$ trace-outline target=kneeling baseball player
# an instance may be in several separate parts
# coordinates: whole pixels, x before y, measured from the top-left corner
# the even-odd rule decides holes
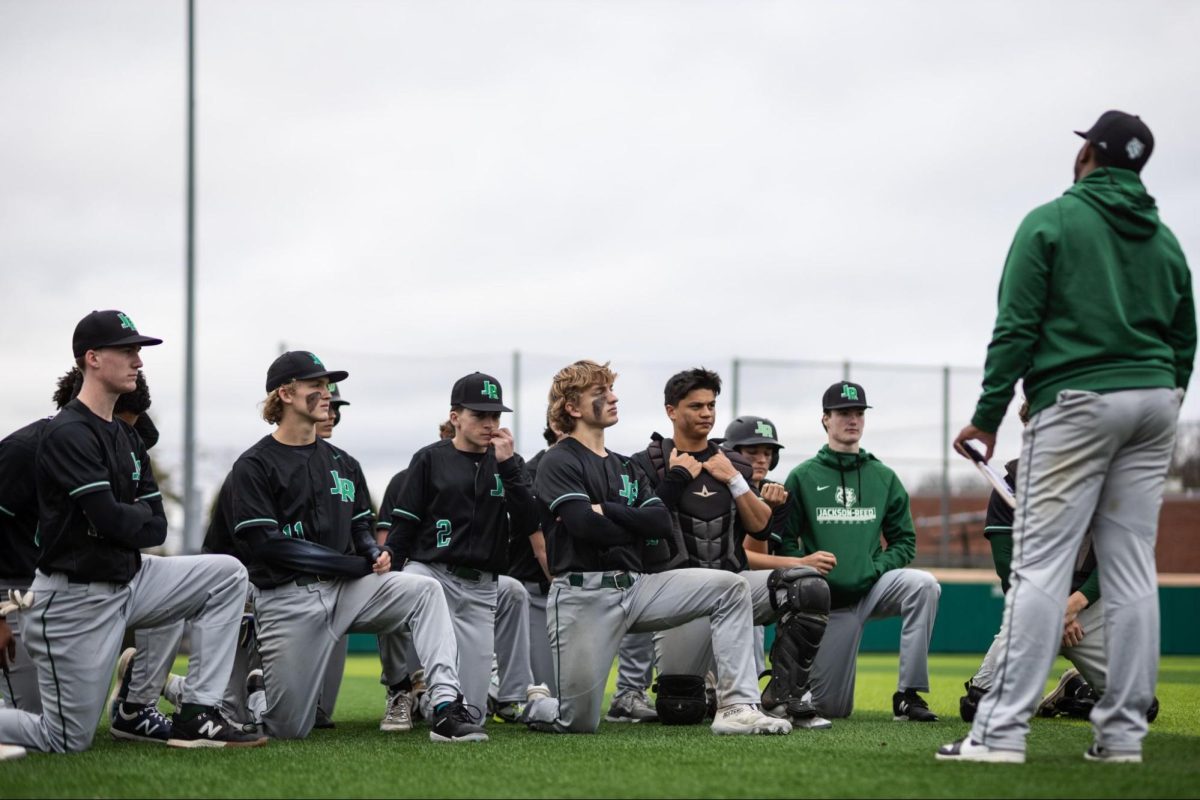
[[[558,678],[559,700],[552,714],[542,714],[552,703],[532,703],[527,712],[532,728],[556,732],[595,732],[599,725],[607,678],[622,635],[629,631],[645,632],[671,628],[698,618],[709,618],[717,669],[717,713],[711,729],[718,734],[787,734],[792,724],[762,713],[757,706],[760,699],[752,655],[752,609],[750,589],[742,577],[723,571],[684,568],[656,574],[644,574],[643,549],[660,545],[672,533],[669,513],[636,466],[604,447],[605,430],[618,422],[617,397],[612,388],[616,375],[605,365],[581,360],[557,372],[549,394],[551,420],[568,436],[544,454],[537,472],[535,493],[541,511],[553,581],[548,602],[548,630]]]
[[[772,678],[762,696],[763,708],[776,717],[789,717],[794,727],[828,728],[832,723],[818,715],[811,701],[809,675],[828,620],[830,596],[828,585],[816,570],[808,566],[750,570],[742,542],[748,537],[762,541],[770,537],[773,509],[749,484],[754,468],[740,453],[724,450],[708,437],[716,421],[716,402],[722,384],[717,373],[702,368],[683,371],[669,378],[664,391],[665,410],[673,425],[673,438],[664,439],[655,434],[648,448],[632,458],[671,513],[673,547],[661,569],[700,568],[737,573],[748,582],[756,625],[778,621],[772,656]],[[654,634],[659,670],[657,707],[660,720],[668,724],[695,724],[703,718],[706,710],[705,675],[713,668],[712,631],[707,617]]]
[[[342,451],[316,435],[316,423],[327,418],[331,395],[327,384],[347,379],[347,372],[328,370],[312,352],[292,351],[279,356],[268,370],[263,418],[278,427],[239,457],[232,471],[234,532],[246,557],[251,577],[265,692],[256,692],[248,701],[269,734],[279,738],[303,738],[312,730],[325,667],[340,638],[347,632],[371,632],[388,636],[410,631],[428,678],[434,714],[429,738],[436,742],[482,741],[488,738],[481,728],[472,724],[459,698],[456,649],[445,600],[438,582],[428,578],[391,572],[391,552],[378,546],[372,534],[369,513],[356,512],[354,479],[346,477],[349,463]]]

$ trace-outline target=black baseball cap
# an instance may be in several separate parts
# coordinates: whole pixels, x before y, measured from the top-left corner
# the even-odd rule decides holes
[[[485,412],[510,412],[513,410],[502,404],[502,390],[497,380],[491,376],[477,371],[456,381],[451,392],[450,405]]]
[[[266,391],[269,392],[293,380],[300,380],[326,378],[332,383],[340,382],[348,378],[348,372],[328,370],[316,355],[307,351],[287,351],[274,360],[268,370],[266,382]]]
[[[1089,130],[1074,132],[1098,148],[1102,154],[1098,159],[1102,165],[1128,169],[1139,173],[1153,152],[1154,138],[1149,128],[1138,116],[1115,110],[1110,110],[1103,113]]]
[[[861,385],[847,381],[841,381],[830,386],[824,393],[822,402],[824,410],[855,408],[871,408],[866,401],[865,391]]]
[[[131,319],[119,310],[94,310],[78,322],[73,335],[73,352],[75,358],[82,357],[87,351],[107,347],[116,347],[133,345],[148,346],[162,344],[162,339],[141,335]]]
[[[336,382],[331,382],[329,388],[331,395],[331,399],[330,403],[331,407],[337,407],[345,405],[350,405],[349,401],[343,399],[340,394],[340,390]]]

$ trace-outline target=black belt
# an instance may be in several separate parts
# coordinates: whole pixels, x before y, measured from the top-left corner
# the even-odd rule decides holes
[[[602,588],[628,589],[632,587],[635,581],[634,577],[629,572],[623,571],[602,575],[600,586]],[[581,589],[584,585],[584,575],[581,573],[569,573],[567,577],[570,585]]]
[[[303,575],[295,579],[296,586],[305,586],[317,583],[329,582],[335,579],[331,576],[315,575]]]
[[[479,582],[485,579],[485,574],[491,575],[488,580],[494,582],[497,580],[495,573],[486,573],[480,570],[467,567],[451,565],[445,565],[448,572],[456,577],[473,582]]]

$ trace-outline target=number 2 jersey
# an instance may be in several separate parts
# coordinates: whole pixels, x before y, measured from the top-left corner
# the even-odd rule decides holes
[[[506,569],[509,534],[527,537],[537,526],[537,516],[528,474],[522,458],[516,453],[503,462],[497,462],[492,446],[479,454],[456,449],[451,439],[442,439],[415,452],[407,470],[393,508],[381,510],[381,515],[390,513],[392,524],[388,540],[397,561],[405,558],[424,563],[441,563],[501,573]]]

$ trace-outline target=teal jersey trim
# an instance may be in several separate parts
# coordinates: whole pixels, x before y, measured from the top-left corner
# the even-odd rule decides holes
[[[576,498],[586,500],[590,500],[588,495],[581,493],[568,493],[559,497],[549,504],[549,509],[552,511],[560,504],[564,501],[569,499]]]
[[[70,492],[69,491],[69,496],[73,497],[80,493],[90,489],[92,489],[103,486],[110,486],[110,482],[106,480],[104,481],[99,481],[84,485],[77,488]]]
[[[238,531],[245,527],[259,525],[273,525],[278,526],[278,520],[266,518],[256,518],[241,522],[235,525],[234,532]]]

